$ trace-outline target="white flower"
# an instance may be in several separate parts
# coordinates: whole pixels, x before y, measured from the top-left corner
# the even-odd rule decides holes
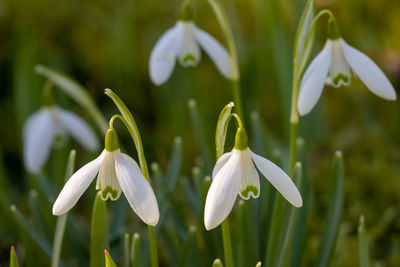
[[[44,107],[30,116],[26,121],[23,128],[23,139],[24,143],[23,148],[24,161],[26,168],[29,172],[37,172],[44,164],[47,161],[54,138],[58,136],[68,134],[72,136],[85,148],[92,151],[98,150],[98,141],[96,136],[87,123],[77,115],[69,111],[60,108],[56,106],[51,106],[47,107]]]
[[[151,54],[149,64],[150,77],[153,83],[157,85],[160,85],[167,81],[171,75],[175,66],[177,58],[183,67],[196,66],[199,62],[201,58],[200,46],[202,47],[212,60],[222,75],[229,79],[238,78],[233,76],[230,56],[223,46],[219,42],[206,32],[200,29],[191,21],[185,21],[179,20],[174,27],[168,30],[160,37]]]
[[[112,200],[117,200],[122,192],[123,192],[133,210],[146,224],[154,226],[158,223],[159,217],[159,211],[157,201],[154,193],[149,183],[143,175],[137,163],[129,156],[121,152],[118,148],[118,141],[112,145],[110,150],[107,146],[107,135],[106,138],[106,147],[99,157],[85,165],[75,173],[71,177],[65,185],[53,206],[53,215],[61,215],[69,211],[76,203],[98,174],[96,189],[101,190],[101,198],[106,201],[109,197]],[[112,130],[113,138],[117,141],[115,132],[112,128],[107,134]]]
[[[238,194],[244,199],[254,198],[258,198],[260,189],[259,177],[255,166],[283,196],[295,207],[300,207],[303,205],[301,195],[289,176],[279,167],[270,161],[252,152],[247,146],[247,139],[244,146],[238,146],[236,141],[235,147],[231,152],[223,154],[216,163],[212,174],[213,180],[207,195],[205,207],[204,222],[207,230],[215,228],[228,216],[232,209]]]
[[[325,84],[337,87],[350,84],[352,72],[359,77],[371,92],[387,100],[396,100],[396,93],[391,83],[379,67],[367,56],[363,53],[349,45],[341,38],[338,38],[334,40],[328,39],[322,51],[313,60],[303,76],[300,86],[300,91],[298,101],[298,110],[301,116],[309,113],[318,101],[322,93],[323,88]]]

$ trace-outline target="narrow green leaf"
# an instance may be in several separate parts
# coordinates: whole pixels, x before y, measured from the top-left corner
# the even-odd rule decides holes
[[[212,267],[223,267],[223,265],[220,259],[215,259],[213,263]]]
[[[53,243],[53,248],[51,262],[51,267],[58,267],[59,265],[62,246],[63,239],[65,231],[68,216],[68,212],[67,214],[62,215],[57,218],[56,226]],[[75,165],[76,151],[72,149],[69,155],[69,156],[64,179],[66,183],[68,180],[72,175],[74,171]]]
[[[201,154],[204,161],[205,166],[208,172],[211,172],[212,168],[209,151],[209,145],[207,139],[205,138],[202,123],[199,112],[197,108],[197,104],[195,100],[191,98],[188,102],[189,109],[190,113],[196,141]]]
[[[43,214],[43,210],[42,209],[40,200],[38,197],[38,192],[33,189],[29,191],[29,209],[31,214],[32,222],[36,229],[37,230],[43,234],[46,238],[50,238],[50,234],[48,224],[45,219],[49,215],[47,214]]]
[[[15,205],[11,205],[10,209],[18,225],[18,226],[23,233],[37,244],[42,251],[50,258],[51,256],[52,251],[52,247],[49,241],[35,229],[17,209]]]
[[[301,66],[306,64],[307,57],[306,55],[310,53],[312,48],[313,43],[315,34],[315,27],[311,28],[314,18],[315,9],[315,5],[314,0],[309,0],[306,5],[300,20],[297,31],[295,40],[294,57],[294,65],[295,71],[301,70]],[[307,36],[310,30],[312,31],[310,37],[307,41]]]
[[[182,138],[178,136],[174,138],[174,143],[172,153],[166,174],[166,178],[168,185],[168,193],[171,194],[175,189],[181,168],[182,162],[182,149],[183,151],[182,144]]]
[[[14,246],[12,246],[10,252],[10,267],[19,267],[18,261]]]
[[[133,140],[137,150],[141,169],[145,178],[150,182],[149,177],[148,169],[144,154],[143,147],[139,131],[136,123],[131,113],[122,100],[110,89],[105,89],[105,94],[111,98],[125,120],[124,122]]]
[[[331,184],[332,191],[330,197],[330,201],[328,209],[328,213],[324,228],[324,231],[320,243],[320,249],[318,254],[316,266],[322,267],[327,266],[335,244],[339,230],[339,226],[342,210],[344,194],[344,166],[342,152],[337,151],[334,156],[332,172],[332,186]]]
[[[272,266],[285,266],[289,262],[290,256],[290,250],[293,239],[295,233],[297,220],[300,209],[289,205],[289,215],[288,222],[281,226],[287,229],[282,234],[280,245],[282,244],[276,259],[276,264]],[[302,167],[301,163],[297,162],[294,168],[293,179],[299,191],[301,191],[302,185]]]
[[[107,211],[106,202],[101,199],[101,192],[98,192],[96,195],[93,207],[91,225],[91,230],[90,253],[90,266],[95,267],[104,266],[104,259],[103,254],[105,249],[108,249],[109,245],[108,244],[108,234]]]
[[[134,267],[141,267],[142,265],[142,252],[140,236],[138,233],[134,233],[133,236],[132,240],[130,256],[131,256],[131,266]]]
[[[36,65],[34,69],[36,73],[42,75],[53,82],[54,84],[58,85],[61,90],[70,97],[76,102],[84,108],[92,116],[98,127],[101,132],[105,134],[108,128],[107,122],[95,103],[88,93],[86,89],[78,82],[65,74],[56,71],[43,65]]]
[[[125,233],[124,236],[124,254],[123,252],[124,258],[124,266],[126,267],[130,267],[130,237],[129,233]]]
[[[201,205],[200,198],[193,189],[187,177],[182,177],[179,181],[180,184],[191,207],[195,214],[198,218],[200,217],[201,209]]]
[[[105,258],[105,266],[108,267],[117,267],[112,258],[106,249],[104,250]],[[99,267],[104,265],[98,265]]]
[[[362,267],[369,267],[370,265],[369,261],[368,240],[367,234],[365,228],[365,220],[364,215],[361,215],[359,220],[358,233],[358,246],[359,266]]]
[[[180,254],[180,258],[178,263],[178,267],[195,266],[201,266],[200,262],[199,261],[201,260],[197,253],[198,250],[197,245],[197,231],[196,227],[192,225],[189,229],[186,239],[184,243],[183,248]]]
[[[216,148],[217,160],[224,152],[224,148],[226,137],[227,130],[229,123],[230,119],[231,111],[235,103],[231,102],[225,106],[221,112],[218,119],[217,123],[215,139]]]
[[[258,262],[256,265],[256,267],[261,267],[262,266],[261,262]]]

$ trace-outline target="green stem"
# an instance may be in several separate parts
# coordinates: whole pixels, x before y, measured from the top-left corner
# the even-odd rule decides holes
[[[229,221],[227,217],[222,223],[221,226],[222,230],[223,242],[224,248],[225,266],[228,267],[233,267],[233,262],[232,249],[230,232]]]
[[[222,6],[218,0],[208,0],[208,2],[212,8],[224,33],[227,40],[229,53],[231,58],[232,72],[232,84],[233,96],[234,100],[237,110],[237,112],[244,122],[244,117],[242,101],[240,91],[240,83],[239,66],[237,52],[235,44],[231,27],[228,20],[225,12]]]
[[[298,87],[299,81],[298,76],[294,74],[293,76],[292,91],[291,109],[290,124],[290,173],[293,173],[296,160],[296,143],[298,128],[299,118],[297,108],[298,93],[299,85]]]
[[[157,242],[156,238],[155,227],[149,225],[148,228],[149,239],[150,247],[151,267],[158,267],[158,263],[157,246]]]

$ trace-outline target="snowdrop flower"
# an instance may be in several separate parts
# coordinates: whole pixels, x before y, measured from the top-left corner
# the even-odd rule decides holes
[[[174,27],[168,30],[160,37],[151,53],[149,64],[149,71],[152,82],[157,85],[161,85],[169,79],[174,69],[176,60],[184,67],[195,66],[199,63],[201,56],[200,47],[204,49],[223,76],[229,79],[238,78],[233,75],[230,56],[223,46],[219,42],[206,32],[200,29],[193,23],[192,19],[193,15],[189,5],[186,5],[182,11],[180,20],[178,20]]]
[[[236,134],[235,141],[235,146],[231,152],[223,154],[218,160],[213,170],[212,176],[213,180],[207,195],[205,207],[204,222],[207,230],[215,228],[228,216],[232,209],[238,194],[244,199],[254,198],[258,198],[260,189],[259,177],[255,166],[283,196],[295,207],[300,207],[303,205],[301,195],[289,176],[279,167],[270,161],[254,153],[248,148],[247,141],[247,136],[244,129],[239,127]]]
[[[325,84],[330,85],[337,88],[343,85],[346,86],[350,84],[352,73],[359,77],[369,90],[382,98],[389,100],[396,100],[396,93],[391,83],[379,67],[367,56],[363,53],[349,45],[341,38],[338,27],[334,19],[330,19],[328,26],[328,39],[323,49],[310,64],[303,77],[300,86],[300,91],[298,101],[298,110],[301,115],[305,115],[311,111],[318,101],[322,93]]]
[[[85,149],[95,151],[98,147],[98,141],[96,136],[87,123],[77,115],[71,112],[54,105],[43,107],[38,111],[32,114],[26,121],[23,128],[23,155],[26,168],[29,172],[35,172],[42,168],[46,161],[49,155],[51,147],[55,138],[61,136],[68,134],[75,138]]]
[[[104,201],[108,199],[117,200],[123,192],[133,210],[146,224],[154,226],[158,223],[159,217],[159,211],[157,201],[154,193],[149,183],[143,175],[137,163],[129,156],[120,152],[118,145],[118,139],[116,131],[111,127],[107,133],[105,139],[105,148],[99,157],[85,165],[75,173],[71,177],[65,185],[53,206],[53,215],[61,215],[69,211],[76,203],[98,174],[96,189],[101,191],[101,197]]]

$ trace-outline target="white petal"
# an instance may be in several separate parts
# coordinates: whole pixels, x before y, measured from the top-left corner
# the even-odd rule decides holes
[[[300,87],[300,91],[298,101],[298,110],[300,115],[304,115],[310,112],[315,105],[318,101],[321,95],[331,62],[331,42],[332,41],[328,40],[325,45],[323,49],[315,58],[311,63],[303,76]]]
[[[197,40],[205,51],[207,53],[223,76],[229,79],[239,78],[237,77],[233,77],[233,73],[232,69],[231,60],[229,54],[223,46],[213,37],[206,32],[202,30],[195,26],[195,35]]]
[[[353,71],[363,82],[367,86],[370,91],[379,96],[385,99],[390,100],[396,100],[396,93],[392,85],[388,79],[379,67],[367,56],[363,53],[347,44],[344,40],[341,40],[342,47],[344,55],[346,59],[351,67]]]
[[[157,42],[150,55],[149,68],[150,77],[152,81],[155,85],[160,85],[167,81],[171,75],[175,66],[176,59],[179,52],[182,44],[183,32],[182,26],[177,24],[173,27],[165,32],[160,38]]]
[[[204,214],[204,221],[206,229],[209,230],[216,227],[228,216],[232,209],[235,201],[237,197],[241,182],[241,173],[242,171],[240,163],[240,151],[234,149],[233,152],[227,163],[222,167],[213,180],[207,195]]]
[[[129,156],[119,152],[115,152],[115,157],[116,171],[118,180],[124,194],[133,210],[146,224],[154,226],[158,223],[159,217],[159,211],[157,201],[154,193],[150,185],[142,174],[131,164],[132,160]]]
[[[72,175],[65,185],[58,197],[53,206],[53,215],[61,215],[69,211],[77,202],[84,192],[89,186],[99,171],[99,169],[105,154],[105,150],[99,157],[85,165]]]
[[[337,88],[343,85],[346,86],[350,84],[351,80],[351,71],[349,65],[344,57],[341,41],[343,39],[339,39],[332,41],[332,51],[331,64],[329,69],[329,73],[325,83],[326,84]]]
[[[199,47],[196,41],[195,32],[195,27],[193,23],[194,22],[188,22],[180,21],[176,24],[182,25],[183,31],[183,36],[182,45],[178,56],[180,64],[185,67],[192,66],[196,66],[199,62],[201,58],[201,52]]]
[[[252,152],[250,152],[254,162],[258,169],[281,194],[285,198],[295,207],[300,207],[303,205],[302,198],[297,188],[288,175],[280,168],[276,165],[270,161]]]
[[[121,188],[118,181],[116,173],[115,166],[114,152],[110,152],[106,151],[99,170],[97,189],[101,189],[101,197],[104,201],[110,198],[113,200],[117,200],[121,193]]]
[[[253,198],[259,198],[260,186],[259,176],[253,162],[251,158],[250,152],[249,148],[248,150],[242,151],[241,162],[242,170],[241,185],[239,193],[242,198],[247,200],[248,199],[249,199],[251,195]]]
[[[87,123],[81,118],[75,114],[69,111],[60,108],[56,108],[57,113],[56,114],[59,121],[64,130],[74,137],[85,149],[93,151],[97,150],[99,146],[98,140],[95,134]]]
[[[50,108],[43,108],[38,111],[32,114],[26,121],[24,125],[23,132],[23,136],[24,142],[23,147],[24,161],[26,169],[30,172],[35,172],[42,168],[48,157],[50,152],[51,146],[55,132],[55,127]]]
[[[212,178],[214,178],[218,172],[222,167],[228,161],[230,156],[232,152],[227,152],[229,153],[224,153],[218,160],[213,169],[212,174]]]

